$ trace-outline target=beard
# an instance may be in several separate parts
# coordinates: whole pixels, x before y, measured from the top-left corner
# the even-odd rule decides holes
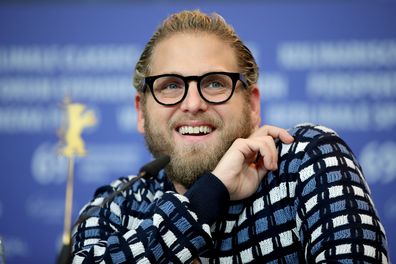
[[[209,116],[203,113],[192,115],[187,114],[180,118],[174,118],[169,121],[166,133],[160,131],[153,122],[145,108],[143,112],[145,120],[144,126],[145,130],[144,136],[149,150],[155,158],[165,154],[170,156],[171,160],[165,169],[168,179],[174,183],[179,183],[188,189],[198,178],[201,175],[208,171],[213,171],[225,153],[237,138],[248,138],[252,132],[254,127],[251,118],[251,108],[249,103],[245,103],[241,113],[237,118],[228,124],[224,124],[223,120]],[[172,131],[174,128],[173,124],[182,120],[188,120],[193,118],[196,120],[201,120],[215,126],[219,134],[215,144],[212,143],[200,142],[193,144],[177,144],[172,141]]]

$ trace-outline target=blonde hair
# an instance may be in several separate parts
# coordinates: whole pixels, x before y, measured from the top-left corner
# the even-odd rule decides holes
[[[159,27],[146,45],[135,67],[135,72],[133,80],[133,84],[138,91],[142,91],[144,83],[144,78],[150,75],[150,62],[153,51],[157,43],[177,33],[200,32],[212,34],[229,43],[231,47],[235,49],[240,70],[247,80],[248,84],[249,85],[257,83],[258,77],[258,66],[251,52],[243,43],[231,25],[227,24],[223,17],[215,13],[208,15],[198,10],[192,11],[181,11],[183,12],[173,14],[166,19]]]

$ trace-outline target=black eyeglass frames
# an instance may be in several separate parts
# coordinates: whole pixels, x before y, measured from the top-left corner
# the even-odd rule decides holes
[[[240,80],[246,89],[248,86],[246,78],[240,73],[226,72],[210,72],[200,76],[183,76],[176,74],[165,74],[145,77],[144,80],[143,93],[148,86],[155,100],[160,104],[166,106],[173,106],[183,101],[187,95],[190,81],[196,81],[198,89],[200,95],[206,102],[214,104],[222,104],[229,100],[233,95],[237,82]]]

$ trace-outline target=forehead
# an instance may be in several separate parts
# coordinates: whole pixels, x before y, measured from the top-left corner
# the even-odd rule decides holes
[[[152,54],[150,66],[151,70],[151,75],[155,75],[167,73],[177,73],[183,75],[199,75],[213,71],[221,71],[238,72],[238,65],[235,51],[228,42],[224,41],[214,34],[202,33],[177,33],[159,42],[154,49]]]

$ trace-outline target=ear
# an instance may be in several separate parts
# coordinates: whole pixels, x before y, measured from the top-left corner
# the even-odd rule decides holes
[[[252,89],[250,97],[251,113],[252,122],[257,128],[261,126],[261,106],[260,95],[260,91],[257,85],[255,84],[250,88]]]
[[[137,128],[140,133],[144,133],[144,124],[145,118],[144,120],[144,115],[143,111],[144,111],[142,103],[142,98],[140,97],[145,96],[137,92],[135,96],[135,109],[137,113]]]

